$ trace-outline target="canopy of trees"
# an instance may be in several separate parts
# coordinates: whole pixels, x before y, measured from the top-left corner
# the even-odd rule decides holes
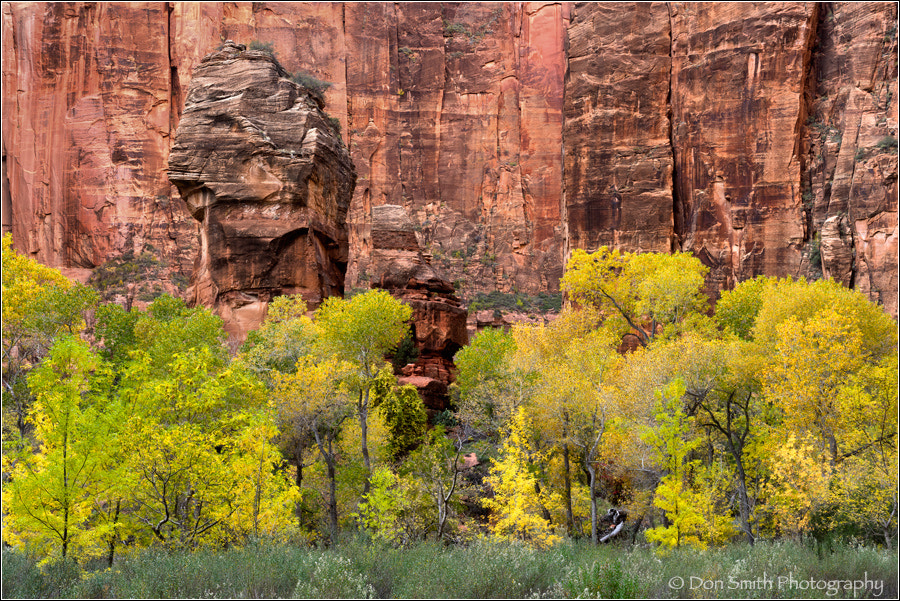
[[[482,331],[457,356],[452,411],[429,416],[414,388],[400,386],[386,357],[407,337],[411,309],[382,290],[328,300],[314,313],[296,296],[273,300],[266,320],[237,354],[229,352],[220,318],[164,294],[141,310],[101,303],[100,295],[13,251],[8,235],[3,243],[3,540],[42,557],[103,558],[111,564],[128,549],[238,545],[260,538],[332,544],[342,530],[356,530],[399,546],[429,537],[458,542],[485,534],[544,547],[566,536],[608,541],[612,526],[604,517],[612,506],[630,516],[614,540],[643,540],[660,548],[717,546],[732,540],[845,536],[892,548],[897,541],[897,325],[880,307],[836,283],[757,277],[721,294],[713,317],[703,287],[706,268],[689,254],[639,254],[616,251],[574,252],[562,282],[571,302],[550,323]],[[621,353],[626,336],[638,341]]]

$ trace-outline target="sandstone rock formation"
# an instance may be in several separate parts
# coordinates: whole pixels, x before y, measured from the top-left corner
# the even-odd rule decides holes
[[[360,177],[351,212],[351,259],[347,280],[364,283],[370,276],[370,208],[384,203],[404,206],[421,232],[423,244],[435,261],[465,291],[522,289],[532,292],[556,288],[562,269],[561,189],[562,185],[561,141],[565,27],[568,5],[555,3],[456,3],[428,4],[351,3],[344,6],[349,142]]]
[[[760,274],[799,275],[800,252],[805,236],[799,186],[801,161],[796,138],[803,121],[804,85],[816,22],[815,5],[796,3],[767,6],[759,4],[725,3],[705,5],[692,4],[672,5],[672,141],[675,159],[676,224],[682,249],[692,251],[710,267],[710,279],[717,288],[731,287],[733,283]],[[719,31],[729,31],[728,35],[713,35]]]
[[[2,122],[5,197],[9,193],[9,206],[4,199],[3,231],[12,231],[17,248],[47,265],[90,269],[130,251],[137,255],[151,247],[174,275],[189,275],[196,251],[197,226],[180,202],[165,173],[173,126],[173,112],[182,100],[171,95],[169,17],[166,4],[84,3],[22,3],[3,3]]]
[[[11,229],[18,246],[50,265],[92,268],[112,258],[152,246],[173,272],[189,276],[200,245],[196,224],[164,173],[193,69],[225,39],[271,42],[281,63],[291,72],[306,72],[332,84],[325,94],[327,112],[338,119],[359,178],[349,211],[348,287],[367,286],[372,274],[371,208],[388,203],[405,207],[431,260],[469,297],[473,292],[554,290],[568,249],[613,244],[627,250],[693,250],[711,267],[710,292],[756,274],[817,276],[816,257],[831,261],[826,220],[846,217],[850,265],[824,268],[897,313],[897,8],[891,3],[87,3],[3,3],[3,130],[5,169],[4,227]]]
[[[568,68],[569,76],[566,92],[564,137],[565,141],[566,207],[570,247],[594,250],[602,245],[645,251],[669,251],[675,249],[673,203],[673,154],[670,137],[670,122],[667,105],[671,91],[671,37],[668,7],[661,3],[648,4],[586,3],[575,7],[569,34]]]
[[[372,248],[370,270],[373,277],[369,285],[387,290],[413,308],[412,324],[413,338],[418,354],[415,362],[403,368],[400,382],[415,385],[428,408],[436,412],[447,408],[447,387],[453,379],[452,360],[457,351],[468,343],[466,323],[467,312],[455,295],[453,285],[439,274],[430,264],[430,259],[422,253],[413,223],[403,207],[395,205],[383,205],[372,208],[371,223]]]
[[[632,250],[690,250],[711,268],[707,283],[711,294],[757,274],[819,277],[823,274],[864,290],[897,316],[897,6],[886,3],[700,3],[604,4],[583,3],[573,7],[570,26],[564,136],[566,152],[566,198],[569,247],[592,248],[605,244]]]
[[[802,157],[807,162],[801,181],[809,239],[815,242],[815,233],[820,232],[821,250],[826,275],[861,290],[896,316],[898,303],[898,189],[897,178],[898,144],[897,27],[897,5],[892,3],[829,3],[819,6],[817,34],[810,71],[805,137],[806,151]],[[831,252],[832,248],[844,248],[843,252]]]
[[[200,222],[200,248],[191,283],[190,302],[214,307],[225,320],[228,332],[239,338],[262,323],[269,299],[280,294],[301,294],[312,308],[328,295],[342,295],[347,259],[346,217],[355,180],[354,168],[338,132],[308,90],[292,81],[276,60],[266,52],[249,50],[229,41],[219,50],[205,57],[195,69],[169,161],[168,178],[178,189],[192,215]]]

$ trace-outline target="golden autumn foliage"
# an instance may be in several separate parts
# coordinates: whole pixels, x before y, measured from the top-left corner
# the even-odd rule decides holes
[[[481,332],[456,355],[455,413],[429,416],[413,388],[400,387],[385,357],[407,333],[412,309],[378,289],[347,299],[328,299],[313,316],[298,296],[273,300],[266,320],[235,358],[230,356],[219,317],[164,294],[142,312],[102,304],[86,322],[84,312],[97,304],[92,292],[15,253],[4,239],[4,383],[11,396],[4,395],[4,541],[44,557],[103,558],[112,563],[125,546],[183,548],[234,546],[256,538],[336,542],[342,528],[354,528],[383,543],[405,546],[426,538],[469,540],[485,533],[537,547],[549,547],[566,535],[601,541],[647,540],[664,552],[675,547],[705,548],[739,539],[842,536],[893,547],[897,540],[897,323],[861,294],[830,282],[755,277],[722,294],[717,315],[710,319],[702,287],[707,270],[692,255],[574,251],[562,284],[574,302],[548,323]],[[638,349],[620,353],[624,336],[638,337]],[[627,509],[626,529],[618,519],[612,509]],[[480,504],[484,521],[472,517]]]

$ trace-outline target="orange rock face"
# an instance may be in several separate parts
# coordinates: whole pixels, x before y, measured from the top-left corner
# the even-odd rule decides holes
[[[812,57],[804,144],[806,167],[801,178],[803,205],[808,229],[809,251],[820,247],[820,253],[806,253],[807,270],[814,275],[820,271],[846,285],[858,288],[874,300],[880,302],[896,317],[898,302],[897,136],[898,116],[897,43],[897,5],[892,3],[838,3],[819,6],[816,45]]]
[[[421,232],[425,249],[432,253],[435,261],[464,291],[521,289],[534,292],[557,287],[562,265],[561,191],[562,187],[561,139],[566,5],[535,3],[483,4],[479,3],[409,4],[355,3],[345,5],[349,145],[360,176],[351,213],[351,258],[347,280],[363,287],[370,277],[370,217],[372,208],[384,204],[403,205]]]
[[[396,205],[381,205],[372,209],[371,235],[372,245],[370,269],[373,275],[371,286],[385,289],[412,307],[412,331],[417,354],[415,362],[403,368],[401,382],[415,385],[428,408],[438,412],[448,407],[447,387],[453,379],[453,355],[468,343],[467,312],[455,295],[453,285],[435,269],[421,250],[413,223],[403,207]]]
[[[325,111],[337,120],[359,177],[348,213],[347,286],[366,288],[373,277],[372,210],[387,203],[405,208],[425,251],[462,293],[556,290],[567,250],[609,244],[628,250],[691,250],[711,267],[710,293],[756,274],[833,277],[862,290],[897,314],[897,8],[888,3],[4,3],[3,84],[4,229],[12,230],[17,246],[50,265],[91,268],[111,258],[152,248],[176,275],[189,276],[202,245],[195,221],[164,174],[194,68],[225,40],[270,42],[284,67],[328,82]]]
[[[169,15],[165,3],[3,3],[3,149],[5,164],[4,189],[8,186],[9,207],[4,206],[3,229],[12,231],[17,247],[46,264],[59,267],[92,268],[127,251],[152,250],[168,263],[172,274],[189,274],[195,253],[196,225],[178,201],[164,174],[173,128],[172,110],[181,100],[172,98],[170,75]]]
[[[347,258],[346,216],[356,177],[345,145],[310,91],[294,82],[271,55],[228,41],[217,51],[205,57],[194,70],[187,99],[169,159],[168,179],[177,187],[193,217],[200,222],[201,244],[189,292],[191,303],[212,306],[225,318],[227,331],[239,339],[262,322],[270,298],[282,294],[299,294],[314,308],[328,295],[342,295]]]
[[[768,6],[743,3],[701,4],[672,5],[672,139],[675,157],[676,226],[682,249],[694,252],[710,267],[710,282],[717,288],[729,288],[736,282],[760,274],[798,275],[805,232],[800,196],[801,159],[797,146],[798,133],[803,121],[804,86],[815,29],[815,5],[796,3]],[[714,35],[727,30],[729,35]]]
[[[671,37],[668,7],[664,4],[610,3],[587,3],[576,6],[569,32],[569,77],[566,93],[565,125],[566,205],[570,247],[595,249],[602,245],[645,251],[671,251],[674,246],[673,182],[673,160],[667,104],[670,95],[671,57]]]
[[[574,7],[569,30],[569,71],[565,111],[566,197],[569,247],[593,249],[602,244],[633,250],[682,250],[694,252],[710,269],[709,294],[759,274],[834,278],[861,289],[897,316],[897,6],[885,3],[785,4],[719,3],[583,4]]]

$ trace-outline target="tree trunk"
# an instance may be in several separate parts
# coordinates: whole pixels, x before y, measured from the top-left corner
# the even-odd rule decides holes
[[[121,500],[116,500],[116,507],[113,520],[113,531],[109,539],[109,550],[107,558],[108,566],[112,567],[114,560],[114,556],[117,536],[115,526],[115,524],[119,519]]]
[[[742,453],[738,453],[732,444],[733,454],[735,459],[738,476],[739,506],[741,523],[748,541],[752,545],[755,541],[750,522],[750,515],[749,500],[747,492],[745,471],[742,462]]]
[[[338,519],[336,493],[336,473],[334,457],[332,453],[332,443],[329,438],[328,445],[329,454],[325,459],[328,473],[330,494],[329,503],[329,518],[331,534],[331,544],[335,544],[337,535],[338,525]]]
[[[572,505],[571,475],[570,470],[569,449],[567,444],[563,444],[564,482],[567,526],[570,536],[574,536],[575,527],[574,524],[574,517]]]
[[[361,434],[361,449],[363,461],[366,471],[363,493],[364,495],[368,493],[370,489],[371,479],[371,469],[370,460],[367,442],[367,422],[369,399],[369,389],[360,392],[359,413],[359,419]]]
[[[303,478],[303,445],[299,441],[295,450],[294,456],[296,468],[295,480],[295,484],[298,490],[301,490]],[[298,520],[298,527],[302,528],[304,524],[303,507],[302,499],[299,498],[295,506],[295,514]]]
[[[591,540],[594,545],[598,544],[598,521],[597,508],[596,479],[596,470],[588,464],[587,468],[589,475],[589,488],[591,508]]]

